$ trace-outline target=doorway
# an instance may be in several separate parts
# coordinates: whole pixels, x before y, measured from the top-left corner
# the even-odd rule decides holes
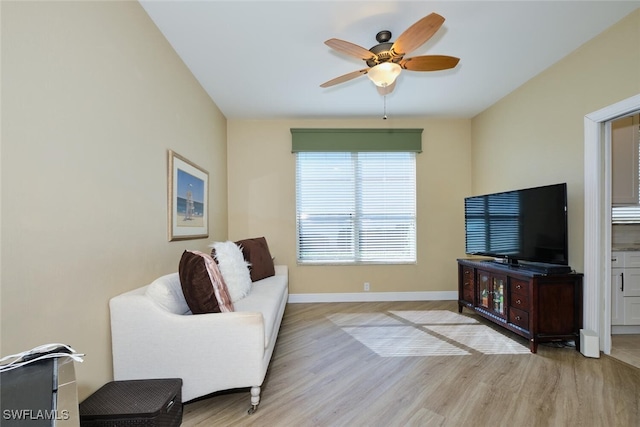
[[[601,349],[607,355],[611,354],[611,211],[611,123],[614,119],[635,113],[640,111],[640,94],[589,114],[584,117],[585,143],[584,221],[584,328],[594,331],[598,335]]]
[[[640,267],[640,263],[636,262],[640,254],[640,212],[638,182],[639,171],[638,152],[640,114],[631,114],[611,121],[612,204],[611,213],[612,219],[611,304],[611,356],[640,369],[640,325],[636,316],[637,308],[640,303]]]

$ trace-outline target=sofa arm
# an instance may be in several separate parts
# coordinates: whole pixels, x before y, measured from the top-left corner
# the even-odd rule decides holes
[[[144,287],[110,299],[114,380],[149,378],[189,378],[189,387],[183,387],[183,399],[187,401],[195,397],[215,391],[245,386],[249,384],[261,384],[264,374],[265,331],[262,312],[241,312],[182,315],[170,313],[162,309],[144,294]],[[212,382],[217,385],[217,390],[207,390]]]

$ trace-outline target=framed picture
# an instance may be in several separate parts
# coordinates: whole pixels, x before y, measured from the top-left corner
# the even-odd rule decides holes
[[[169,149],[168,157],[168,241],[204,238],[208,237],[208,172],[190,161]]]

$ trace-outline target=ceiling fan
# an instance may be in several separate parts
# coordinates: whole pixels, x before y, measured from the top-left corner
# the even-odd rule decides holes
[[[368,67],[335,78],[319,85],[324,88],[345,82],[366,74],[373,81],[381,95],[386,95],[391,93],[395,87],[395,82],[402,69],[413,71],[435,71],[453,68],[458,64],[459,58],[442,55],[425,55],[406,58],[404,56],[426,43],[440,28],[446,19],[436,13],[432,13],[419,20],[402,33],[395,42],[391,42],[391,32],[386,30],[378,32],[376,36],[377,44],[368,50],[355,44],[342,40],[334,38],[327,40],[325,44],[337,51],[356,57],[365,61]]]

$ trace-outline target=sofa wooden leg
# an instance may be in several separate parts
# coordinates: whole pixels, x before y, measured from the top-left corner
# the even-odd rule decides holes
[[[261,390],[260,386],[254,386],[252,387],[251,388],[251,407],[248,411],[249,416],[250,415],[256,412],[260,401],[260,394]]]

